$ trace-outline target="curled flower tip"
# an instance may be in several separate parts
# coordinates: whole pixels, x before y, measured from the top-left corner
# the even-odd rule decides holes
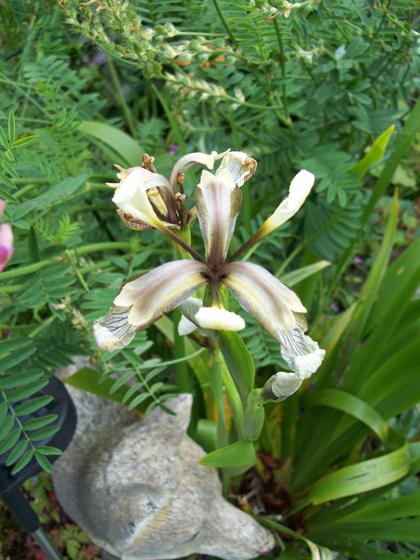
[[[281,402],[296,392],[302,384],[302,380],[297,377],[294,373],[278,372],[267,381],[262,391],[262,395],[263,399],[273,402]]]
[[[219,168],[216,173],[216,176],[226,170],[230,172],[233,178],[234,183],[240,188],[248,179],[250,179],[255,172],[257,167],[257,161],[248,157],[246,153],[243,152],[233,151],[224,156]]]
[[[246,325],[244,320],[238,315],[232,312],[229,312],[223,309],[210,307],[201,307],[195,316],[194,320],[196,324],[203,328],[219,330],[238,331],[243,330]]]

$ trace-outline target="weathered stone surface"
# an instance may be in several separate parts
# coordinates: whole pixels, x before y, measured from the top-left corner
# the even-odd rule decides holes
[[[197,462],[206,452],[185,434],[189,423],[192,398],[188,393],[166,403],[177,415],[173,417],[156,407],[145,421],[120,405],[69,386],[78,411],[77,431],[68,449],[55,464],[53,479],[57,498],[68,515],[85,530],[94,542],[110,553],[125,560],[168,560],[196,553],[207,554],[229,560],[245,560],[257,557],[274,547],[273,535],[248,515],[227,502],[221,495],[221,484],[215,469],[202,466]]]

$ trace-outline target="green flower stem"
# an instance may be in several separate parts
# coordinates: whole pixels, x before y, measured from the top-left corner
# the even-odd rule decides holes
[[[286,485],[290,482],[290,478],[292,473],[292,466],[291,462],[294,456],[296,431],[296,423],[297,419],[299,398],[297,392],[286,399],[283,403],[283,414],[281,427],[282,433],[282,448],[281,452],[282,460],[285,461],[289,460],[288,470],[285,478]]]
[[[213,3],[221,21],[226,30],[226,31],[229,36],[229,37],[236,47],[239,47],[238,42],[234,36],[227,22],[219,5],[218,0],[213,0]]]
[[[137,135],[133,120],[133,116],[126,102],[124,95],[122,91],[117,73],[111,56],[107,55],[107,61],[108,65],[111,75],[113,81],[117,92],[118,99],[120,103],[124,113],[126,122],[132,136],[136,139]]]
[[[219,367],[221,372],[223,381],[230,404],[233,418],[240,438],[242,439],[242,429],[244,412],[239,393],[217,343],[213,342],[212,347],[210,351],[213,358]]]
[[[274,18],[274,25],[278,41],[279,47],[279,60],[281,68],[282,77],[284,78],[286,74],[285,67],[285,56],[283,43],[282,39],[280,26],[277,18]],[[290,119],[288,111],[288,107],[286,89],[286,85],[282,83],[282,97],[285,115],[288,122]]]
[[[174,343],[174,354],[176,359],[180,359],[185,358],[185,337],[178,334],[178,325],[182,315],[179,309],[177,307],[173,312],[173,321]],[[179,393],[186,393],[190,391],[189,387],[188,368],[187,362],[184,360],[175,364],[175,370],[178,389]]]

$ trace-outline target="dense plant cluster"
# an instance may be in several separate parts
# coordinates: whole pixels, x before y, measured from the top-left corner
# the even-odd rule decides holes
[[[417,558],[419,508],[419,359],[420,309],[418,297],[420,266],[418,128],[420,123],[418,10],[415,2],[307,0],[303,2],[227,0],[34,1],[18,0],[0,5],[0,196],[5,202],[1,223],[10,225],[14,240],[0,274],[0,456],[15,473],[33,460],[51,472],[49,457],[56,452],[44,442],[58,430],[53,415],[27,419],[48,403],[48,396],[39,396],[56,368],[72,364],[72,356],[90,356],[93,369],[79,371],[69,382],[89,389],[145,413],[185,390],[195,396],[190,434],[211,453],[217,445],[200,420],[226,424],[226,444],[235,444],[239,434],[214,392],[217,364],[210,367],[208,351],[178,333],[179,309],[138,333],[128,347],[105,355],[94,343],[92,323],[105,314],[125,281],[174,259],[174,249],[154,228],[137,232],[123,227],[111,201],[112,191],[105,183],[116,183],[114,164],[127,168],[141,165],[145,152],[154,158],[153,167],[166,177],[177,160],[188,152],[242,150],[258,161],[257,175],[242,186],[243,200],[229,255],[238,250],[258,229],[286,195],[290,181],[301,168],[314,173],[317,182],[300,214],[243,254],[295,289],[307,310],[311,336],[326,350],[325,363],[299,391],[281,404],[267,403],[261,434],[251,447],[257,462],[251,475],[231,481],[232,492],[246,493],[256,475],[264,489],[265,523],[287,539],[283,558],[329,556],[328,548],[350,558]],[[261,388],[276,371],[289,371],[275,340],[229,296],[225,307],[246,319],[243,341],[221,357],[238,352],[238,363]],[[184,188],[190,210],[199,176],[193,168],[186,172]],[[197,221],[191,223],[191,246],[204,253]],[[250,511],[254,502],[239,502]]]

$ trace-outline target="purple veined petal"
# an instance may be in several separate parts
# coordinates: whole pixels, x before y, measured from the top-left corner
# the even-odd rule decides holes
[[[210,155],[204,153],[198,152],[194,152],[181,157],[175,164],[172,170],[169,181],[173,189],[176,190],[177,184],[178,175],[184,171],[192,166],[197,164],[201,164],[206,165],[208,169],[213,169],[215,160],[222,158],[227,152],[220,154],[214,152]]]
[[[126,283],[114,301],[114,305],[121,307],[130,307],[128,319],[131,324],[141,328],[145,327],[157,320],[164,314],[172,310],[188,298],[200,287],[206,284],[209,280],[209,270],[207,264],[191,260],[179,260],[162,265],[134,280]]]
[[[246,262],[237,262],[224,265],[220,272],[220,280],[236,298],[242,307],[256,318],[261,324],[275,339],[279,341],[279,329],[288,330],[295,328],[297,320],[294,313],[306,313],[305,308],[296,294],[261,266]]]
[[[281,355],[288,364],[291,370],[296,373],[297,377],[302,380],[309,378],[321,365],[325,355],[325,350],[319,348],[318,343],[314,341],[303,333],[306,331],[306,324],[303,328],[301,322],[297,317],[298,327],[287,331],[283,330],[279,331]]]
[[[131,325],[128,321],[129,308],[123,307],[112,307],[108,313],[103,317],[94,321],[93,326],[93,331],[95,339],[100,349],[104,351],[111,352],[125,347],[132,341],[139,327]]]
[[[216,268],[224,262],[242,202],[242,194],[240,190],[235,184],[231,172],[226,169],[216,176],[207,171],[202,171],[201,180],[195,192],[196,209],[206,248],[206,254],[210,267]]]

